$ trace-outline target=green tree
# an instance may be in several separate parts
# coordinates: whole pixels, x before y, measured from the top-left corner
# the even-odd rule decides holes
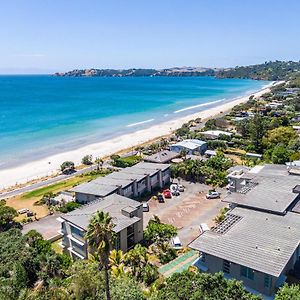
[[[158,277],[158,271],[157,266],[153,265],[152,262],[152,257],[148,252],[148,248],[144,247],[139,244],[137,244],[134,248],[127,252],[125,256],[125,264],[130,268],[130,272],[137,280],[141,281],[147,285],[149,285],[155,281]]]
[[[145,239],[149,244],[154,243],[159,246],[166,242],[167,242],[173,237],[177,235],[177,228],[172,225],[168,224],[161,223],[160,219],[156,216],[154,218],[150,220],[144,232],[144,237]]]
[[[102,168],[104,161],[99,157],[98,156],[95,160],[95,162],[97,166],[97,171],[100,171],[100,168]]]
[[[95,215],[92,218],[88,226],[87,231],[85,238],[86,238],[90,249],[90,252],[95,253],[98,255],[102,266],[104,267],[105,276],[106,296],[107,300],[111,299],[110,295],[109,278],[109,256],[110,250],[114,243],[115,239],[115,234],[113,230],[114,226],[111,218],[108,213],[101,211],[97,211]]]
[[[266,131],[266,126],[263,118],[260,114],[256,113],[250,122],[249,132],[250,134],[250,138],[256,152],[257,151],[258,153],[262,153],[263,149],[263,143],[262,143],[264,135],[265,135]]]
[[[276,146],[275,146],[274,150],[273,150],[271,158],[272,158],[272,162],[275,164],[283,164],[289,161],[289,153],[285,146],[281,144],[280,144]]]
[[[92,155],[85,155],[82,159],[82,164],[87,165],[91,165],[92,163]]]
[[[276,293],[275,300],[296,300],[300,299],[300,289],[299,285],[294,285],[288,286],[287,284],[280,288],[280,290]]]
[[[166,282],[151,299],[160,300],[189,300],[193,299],[222,300],[262,300],[260,296],[255,296],[245,291],[242,283],[235,280],[226,280],[221,273],[214,274],[214,275],[202,273],[200,274],[186,271],[181,273],[174,273],[171,277],[167,278]]]
[[[62,172],[66,172],[68,170],[74,170],[75,166],[74,162],[70,161],[66,161],[62,163],[60,167]]]
[[[110,253],[109,260],[110,264],[111,272],[114,277],[118,277],[123,275],[125,274],[124,265],[125,256],[124,256],[122,251],[120,250],[113,249]]]
[[[269,131],[267,135],[266,142],[269,147],[270,148],[271,148],[279,144],[281,144],[285,146],[286,148],[289,144],[290,143],[297,138],[297,134],[293,129],[292,127],[279,127]]]
[[[6,202],[3,200],[1,200],[0,203],[0,232],[4,231],[8,229],[14,225],[14,218],[18,215],[17,211],[13,208],[8,206],[6,206]]]

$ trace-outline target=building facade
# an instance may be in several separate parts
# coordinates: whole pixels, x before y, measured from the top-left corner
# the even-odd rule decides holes
[[[87,242],[85,239],[85,234],[91,218],[98,210],[102,210],[110,215],[114,224],[115,224],[114,230],[116,234],[116,238],[115,245],[111,247],[126,252],[143,239],[143,213],[142,204],[134,200],[126,198],[117,194],[113,194],[103,199],[99,199],[94,201],[59,218],[61,224],[61,228],[59,232],[62,236],[61,248],[63,248],[63,252],[70,255],[74,259],[86,259],[88,256],[88,249]]]

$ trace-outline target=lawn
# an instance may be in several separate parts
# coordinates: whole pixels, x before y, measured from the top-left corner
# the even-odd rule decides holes
[[[63,253],[62,250],[61,246],[59,244],[62,240],[63,239],[58,239],[60,240],[57,240],[53,242],[52,243],[52,249],[57,253],[61,254]]]

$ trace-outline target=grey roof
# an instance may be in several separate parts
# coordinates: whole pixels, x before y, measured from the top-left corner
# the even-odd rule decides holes
[[[149,162],[141,162],[132,167],[132,169],[136,168],[140,168],[145,169],[150,171],[151,170],[161,170],[163,171],[169,168],[170,166],[170,164],[151,163]]]
[[[118,172],[114,172],[108,175],[107,177],[119,179],[133,180],[132,181],[136,180],[137,182],[142,180],[146,178],[147,174],[146,176],[144,169],[141,173],[143,174],[139,174],[135,171],[134,173],[132,170],[130,174],[130,170],[127,174],[127,169],[131,169],[129,168],[125,168]]]
[[[133,180],[127,179],[117,179],[112,177],[108,175],[109,176],[102,177],[96,178],[98,179],[93,180],[93,182],[104,185],[114,186],[119,187],[125,187],[131,184]]]
[[[289,175],[285,166],[273,165],[266,165],[263,167],[257,168],[252,172],[246,173],[241,177],[247,179],[246,185],[239,191],[228,195],[224,200],[225,202],[234,203],[242,206],[255,208],[277,213],[284,213],[294,201],[296,201],[298,194],[293,193],[293,188],[300,183],[300,177],[291,175]]]
[[[234,221],[230,218],[224,222],[230,222],[226,225],[221,223],[220,225],[225,230],[218,230],[218,227],[212,231],[208,231],[204,233],[191,243],[190,247],[197,250],[253,269],[277,277],[279,277],[285,267],[299,244],[300,240],[300,215],[290,212],[283,216],[237,207],[229,213],[238,218]]]
[[[103,197],[117,191],[118,187],[125,187],[131,184],[135,179],[139,181],[143,179],[148,175],[152,176],[160,170],[164,171],[169,168],[170,164],[161,164],[141,162],[132,167],[126,168],[122,170],[115,174],[111,174],[107,176],[98,178],[88,183],[81,184],[70,190],[70,191],[87,194],[92,194],[98,196]]]
[[[102,210],[110,215],[114,224],[115,224],[114,230],[116,233],[139,221],[141,219],[136,216],[130,218],[122,214],[122,209],[128,212],[133,212],[142,205],[140,202],[115,194],[113,194],[102,199],[97,200],[85,205],[80,208],[73,211],[62,216],[62,218],[83,229],[86,230],[93,214],[97,212],[98,210]]]
[[[118,188],[116,186],[112,186],[104,185],[96,183],[93,181],[86,183],[73,187],[75,188],[70,189],[70,191],[80,193],[93,195],[101,197],[104,197],[110,194],[115,192]]]
[[[173,146],[177,147],[181,147],[186,148],[192,150],[194,150],[202,146],[207,144],[207,142],[195,139],[187,139],[182,141],[171,145],[170,147],[172,148]]]
[[[151,155],[144,158],[144,161],[148,162],[159,163],[165,163],[170,161],[175,158],[179,157],[180,155],[179,153],[167,150],[162,150],[164,151],[161,151]]]

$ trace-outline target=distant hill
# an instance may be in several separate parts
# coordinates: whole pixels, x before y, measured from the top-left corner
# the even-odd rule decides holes
[[[174,76],[178,77],[191,76],[214,76],[218,78],[245,78],[259,80],[269,80],[273,81],[280,80],[287,80],[299,76],[300,72],[300,62],[286,61],[271,61],[261,64],[231,68],[208,68],[186,67],[179,67],[163,69],[159,70],[155,69],[123,69],[119,70],[111,69],[77,69],[67,72],[53,74],[56,76],[88,77],[131,77],[154,76]]]
[[[294,76],[299,76],[300,72],[300,62],[286,61],[288,62],[282,61],[273,61],[275,62],[270,61],[263,64],[252,65],[248,66],[244,66],[226,69],[221,70],[216,73],[216,77],[221,78],[245,78],[259,80],[269,80],[273,81],[282,80],[286,80],[296,77]]]
[[[119,70],[111,69],[84,69],[78,70],[78,69],[63,73],[55,73],[56,76],[62,76],[85,77],[124,77],[159,76],[214,76],[217,69],[207,68],[199,68],[185,67],[179,68],[175,68],[163,69],[159,70],[155,69],[134,69],[136,68]]]

